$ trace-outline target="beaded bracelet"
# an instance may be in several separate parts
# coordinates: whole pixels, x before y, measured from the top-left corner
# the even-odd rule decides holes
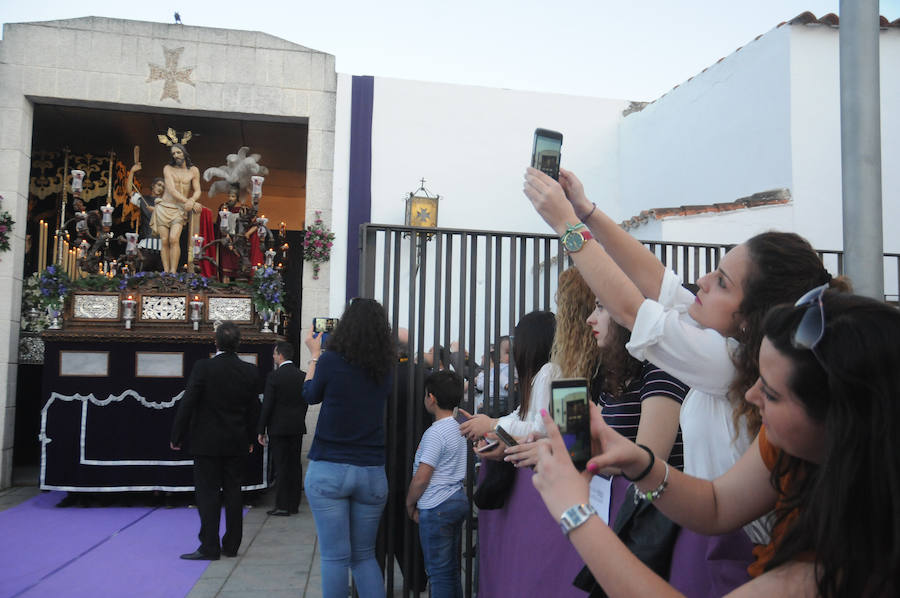
[[[651,503],[659,499],[666,489],[667,488],[669,473],[669,468],[668,463],[664,462],[665,466],[665,472],[663,481],[653,490],[646,492],[642,492],[635,487],[634,502],[636,506],[642,498]]]
[[[597,206],[596,203],[593,203],[593,207],[592,208],[587,215],[583,217],[579,217],[579,218],[584,224],[590,218],[596,209]]]
[[[639,475],[634,478],[629,477],[623,472],[622,474],[625,479],[631,482],[636,482],[641,480],[649,474],[653,467],[655,463],[655,456],[651,449],[641,443],[636,445],[644,450],[648,453],[650,457],[650,461],[646,469],[642,471]]]

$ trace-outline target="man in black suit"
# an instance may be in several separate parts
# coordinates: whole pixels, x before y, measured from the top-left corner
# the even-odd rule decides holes
[[[193,456],[196,501],[201,523],[199,532],[200,546],[195,552],[181,555],[185,560],[219,560],[220,552],[228,556],[236,556],[242,537],[242,506],[241,483],[248,451],[252,453],[254,445],[254,430],[259,404],[257,392],[258,372],[256,367],[241,360],[236,353],[240,340],[240,331],[234,323],[224,322],[216,330],[216,356],[198,361],[194,366],[175,418],[170,443],[172,450],[180,450],[186,433],[190,429],[190,451]],[[219,538],[221,503],[224,502],[226,530],[220,545]]]
[[[298,512],[300,500],[302,468],[300,456],[303,435],[306,431],[305,418],[308,406],[302,395],[302,388],[306,373],[295,367],[292,361],[294,349],[289,342],[278,342],[273,351],[273,358],[277,368],[268,375],[260,419],[257,427],[259,443],[264,446],[271,441],[271,453],[277,481],[275,508],[266,512],[270,515],[285,516]]]

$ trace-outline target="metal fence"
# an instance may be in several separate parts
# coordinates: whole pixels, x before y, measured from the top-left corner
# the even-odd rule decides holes
[[[406,516],[404,500],[417,444],[429,421],[423,405],[424,379],[434,361],[450,362],[457,371],[467,373],[470,379],[462,407],[472,412],[478,395],[471,379],[477,366],[487,366],[492,385],[484,391],[484,409],[493,415],[498,412],[499,377],[498,364],[489,365],[493,346],[500,337],[509,334],[514,345],[514,324],[532,310],[553,310],[557,276],[570,265],[557,236],[506,232],[423,228],[366,224],[361,227],[360,294],[383,303],[396,333],[401,327],[408,331],[408,343],[400,348],[407,358],[398,365],[388,413],[386,434],[387,456],[386,470],[391,491],[379,540],[380,556],[386,560],[386,582],[389,596],[414,596],[425,587],[416,527]],[[686,243],[644,242],[645,246],[688,285],[715,268],[730,246]],[[475,591],[476,523],[471,513],[465,525],[462,550],[465,594],[470,597]],[[897,282],[900,278],[900,254],[885,254],[886,299],[897,301]],[[836,276],[843,272],[842,252],[819,250],[826,267]],[[471,498],[474,475],[467,476],[467,491]],[[469,473],[474,473],[474,455],[469,451]],[[514,389],[510,388],[509,410],[515,405]],[[394,563],[398,565],[402,580],[396,577]]]

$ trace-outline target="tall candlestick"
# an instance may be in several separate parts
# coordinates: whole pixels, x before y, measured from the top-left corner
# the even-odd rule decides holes
[[[37,265],[37,269],[39,272],[43,270],[43,261],[44,241],[45,243],[44,235],[45,233],[43,220],[41,219],[39,223],[38,248],[37,249],[38,254]]]

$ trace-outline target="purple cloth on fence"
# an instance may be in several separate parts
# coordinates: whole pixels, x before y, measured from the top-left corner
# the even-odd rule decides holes
[[[530,469],[518,470],[514,487],[504,508],[496,510],[480,510],[478,514],[479,556],[479,598],[507,598],[511,596],[551,596],[555,598],[584,597],[586,593],[572,586],[572,581],[585,564],[560,529],[559,524],[551,517],[531,480],[533,475]]]
[[[615,522],[616,517],[624,502],[626,493],[631,483],[619,475],[615,475],[612,480],[611,501],[609,519],[609,526],[612,528]]]
[[[747,567],[754,559],[752,553],[753,545],[748,536],[741,530],[718,536],[704,536],[682,528],[675,543],[670,576],[670,583],[689,598],[717,598],[728,593],[737,587],[749,581]]]
[[[17,506],[0,513],[0,529],[5,540],[0,546],[0,562],[4,563],[0,577],[0,597],[35,598],[46,596],[64,596],[71,598],[106,596],[127,596],[139,598],[169,598],[187,595],[208,566],[209,561],[185,561],[178,558],[178,554],[194,550],[199,543],[195,537],[200,522],[195,509],[105,508],[54,508],[65,493],[53,492],[39,495]]]

